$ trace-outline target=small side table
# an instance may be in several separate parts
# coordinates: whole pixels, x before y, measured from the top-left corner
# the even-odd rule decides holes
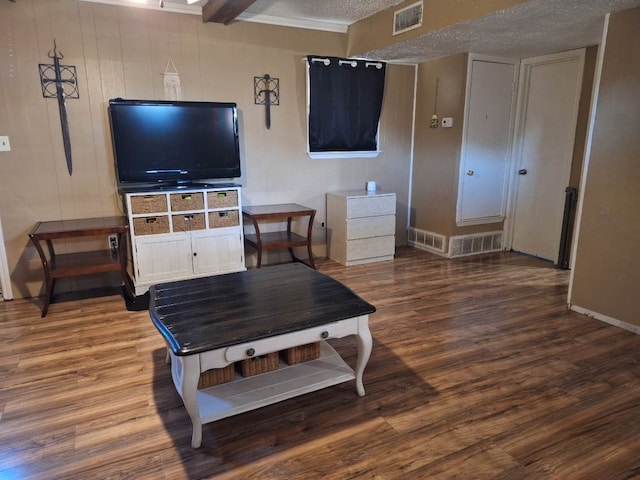
[[[120,271],[127,294],[131,295],[129,279],[126,270],[126,235],[129,228],[125,217],[121,216],[55,221],[38,222],[29,235],[41,259],[45,278],[46,295],[41,317],[45,317],[49,308],[57,278],[77,276],[114,271]],[[114,250],[103,250],[62,254],[56,255],[53,244],[53,240],[92,236],[101,236],[105,237],[116,234],[118,248]],[[43,240],[46,244],[48,256],[42,245]]]
[[[316,210],[297,204],[278,204],[276,205],[265,205],[243,206],[243,215],[252,221],[256,234],[245,234],[245,242],[257,249],[257,268],[261,267],[263,251],[268,250],[288,249],[293,262],[301,260],[294,256],[293,247],[307,247],[308,255],[308,265],[316,269],[312,252],[312,228]],[[276,232],[260,232],[259,222],[268,220],[277,221],[283,221],[287,219],[287,230]],[[300,217],[309,217],[306,237],[295,233],[291,231],[292,218]]]

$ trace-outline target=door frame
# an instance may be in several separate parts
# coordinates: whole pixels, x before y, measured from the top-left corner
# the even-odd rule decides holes
[[[524,120],[527,112],[526,97],[528,92],[529,80],[528,72],[537,60],[545,59],[545,63],[557,62],[577,57],[581,64],[580,84],[582,84],[584,73],[584,64],[586,52],[585,47],[572,50],[522,59],[520,65],[517,93],[515,123],[511,157],[511,173],[508,178],[507,197],[507,211],[503,227],[504,234],[503,241],[503,249],[508,251],[512,249],[515,224],[515,214],[519,184],[518,171],[521,167],[523,161],[522,154]],[[576,92],[577,99],[572,117],[572,122],[577,123],[581,90],[579,87]],[[575,128],[572,135],[575,143]]]
[[[10,300],[14,298],[13,295],[9,272],[6,254],[6,250],[4,241],[4,237],[2,229],[1,218],[0,221],[0,280],[1,294],[0,299],[5,300]]]

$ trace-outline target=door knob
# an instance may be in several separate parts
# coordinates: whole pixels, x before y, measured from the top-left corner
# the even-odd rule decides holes
[[[519,175],[526,175],[528,173],[526,169],[520,169],[518,172]]]
[[[473,176],[475,172],[473,170],[469,170],[465,173],[469,176]]]

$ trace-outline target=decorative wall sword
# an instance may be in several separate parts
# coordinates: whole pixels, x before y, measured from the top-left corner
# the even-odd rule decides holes
[[[67,167],[70,176],[72,173],[72,158],[69,129],[65,101],[66,98],[79,98],[77,86],[77,80],[76,71],[74,66],[61,65],[60,61],[64,56],[62,52],[58,52],[55,38],[54,41],[54,49],[48,53],[48,57],[54,60],[54,65],[46,64],[39,64],[41,83],[44,98],[57,98],[58,102],[61,127]]]
[[[279,105],[279,78],[272,78],[267,73],[262,77],[254,77],[254,103],[258,105],[265,105],[265,120],[267,129],[270,129],[271,124],[270,109],[270,105]]]

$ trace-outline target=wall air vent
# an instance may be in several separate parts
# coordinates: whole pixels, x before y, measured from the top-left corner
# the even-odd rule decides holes
[[[415,228],[416,227],[408,227],[408,244],[416,248],[440,255],[445,254],[446,237],[436,233]]]
[[[393,36],[421,26],[422,25],[423,11],[423,2],[419,1],[401,9],[393,13],[394,14]]]
[[[479,254],[493,252],[498,252],[502,250],[503,235],[503,231],[495,231],[459,236],[452,236],[450,240],[449,251],[450,258]]]

